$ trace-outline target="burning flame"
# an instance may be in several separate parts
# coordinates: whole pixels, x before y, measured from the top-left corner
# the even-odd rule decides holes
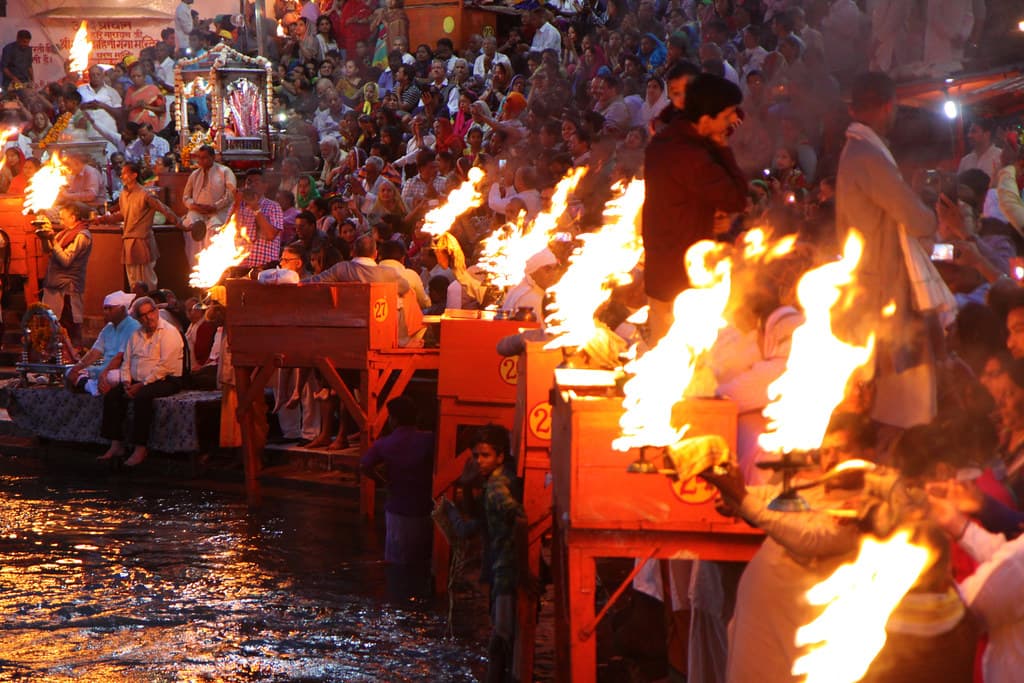
[[[909,530],[900,530],[884,542],[865,535],[855,562],[841,565],[830,577],[807,591],[809,604],[826,607],[817,618],[797,631],[796,644],[801,647],[810,645],[812,649],[793,663],[792,674],[804,677],[805,683],[854,683],[862,678],[886,642],[886,624],[896,607],[927,567],[932,554],[927,548],[911,544]]]
[[[23,214],[44,211],[52,208],[62,188],[67,184],[70,174],[70,169],[62,162],[59,152],[54,152],[43,166],[32,176],[27,185],[23,205]]]
[[[467,180],[450,192],[445,203],[429,211],[425,216],[422,231],[431,235],[436,236],[449,231],[456,219],[467,211],[479,205],[482,199],[479,187],[484,178],[484,171],[476,166],[469,171]]]
[[[631,281],[631,272],[644,252],[638,229],[638,221],[644,200],[645,188],[643,180],[633,180],[624,189],[621,195],[611,201],[603,214],[610,220],[597,231],[581,235],[582,246],[570,258],[570,266],[559,282],[550,291],[554,301],[547,321],[548,331],[556,336],[545,348],[582,347],[598,332],[594,317],[597,310],[608,298],[611,288]]]
[[[276,33],[277,37],[283,38],[287,37],[287,33],[280,21],[278,21],[277,26]]]
[[[69,52],[70,58],[70,63],[69,68],[71,72],[84,72],[88,70],[89,64],[89,60],[93,45],[89,40],[87,29],[87,22],[83,20],[75,35]]]
[[[765,230],[761,228],[754,228],[747,231],[742,237],[743,257],[744,261],[764,261],[769,262],[785,255],[792,251],[796,241],[796,235],[787,235],[769,245]]]
[[[189,277],[189,285],[196,288],[207,289],[216,285],[225,271],[229,268],[239,265],[249,254],[248,248],[237,243],[240,236],[236,226],[234,216],[221,229],[212,236],[209,246],[204,249],[197,254],[197,262]]]
[[[805,322],[793,332],[791,350],[785,372],[767,388],[771,402],[762,413],[768,421],[767,431],[759,437],[758,443],[765,451],[778,453],[796,450],[810,450],[820,447],[833,411],[843,398],[848,380],[855,370],[867,363],[873,354],[874,334],[863,347],[845,343],[832,335],[831,310],[839,299],[844,286],[849,284],[862,253],[863,241],[857,231],[851,230],[841,259],[810,271],[801,278],[796,293],[805,314]]]
[[[586,172],[586,167],[577,167],[557,184],[548,210],[539,214],[533,222],[518,225],[510,223],[496,230],[481,242],[481,256],[477,265],[489,276],[491,283],[500,288],[516,286],[523,279],[527,260],[547,246],[558,226],[559,221],[566,212],[569,197]]]
[[[670,445],[681,439],[689,425],[676,429],[672,424],[673,406],[684,398],[694,377],[700,357],[712,347],[721,329],[727,324],[723,316],[729,300],[731,281],[731,261],[721,255],[722,247],[706,240],[695,244],[686,253],[687,272],[693,287],[680,293],[674,302],[675,323],[655,347],[627,364],[624,369],[633,376],[625,383],[623,405],[625,411],[620,420],[621,436],[613,441],[613,448],[622,452],[634,447],[652,446],[661,447]]]

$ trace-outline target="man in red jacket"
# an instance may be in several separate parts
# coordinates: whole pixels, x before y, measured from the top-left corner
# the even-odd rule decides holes
[[[740,117],[739,105],[743,99],[739,88],[725,79],[708,74],[700,74],[687,85],[684,109],[676,114],[668,125],[656,134],[646,149],[645,163],[646,198],[642,216],[642,232],[645,248],[645,285],[650,305],[649,320],[652,344],[664,336],[673,322],[672,306],[677,295],[689,286],[684,260],[687,249],[700,240],[713,238],[716,212],[740,213],[745,207],[747,183],[727,144],[727,136]]]

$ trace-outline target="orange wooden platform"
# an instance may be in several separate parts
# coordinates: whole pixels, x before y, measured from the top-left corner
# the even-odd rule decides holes
[[[525,328],[535,328],[537,324],[495,319],[490,312],[449,310],[440,322],[440,356],[438,380],[439,419],[433,485],[433,495],[435,499],[442,495],[452,497],[455,485],[470,455],[469,442],[477,428],[490,423],[501,425],[512,431],[515,420],[517,389],[521,376],[518,357],[502,357],[495,348],[500,340]],[[447,591],[450,549],[442,534],[435,529],[433,564],[436,590],[441,594]]]
[[[764,535],[745,524],[721,517],[713,507],[714,489],[699,478],[677,483],[661,474],[630,474],[625,470],[639,455],[639,451],[617,452],[610,445],[619,432],[622,398],[612,395],[585,395],[562,385],[553,392],[551,463],[554,487],[553,570],[555,585],[556,674],[559,681],[596,681],[597,625],[603,614],[595,614],[596,558],[616,557],[672,559],[691,553],[706,560],[748,561],[759,546]],[[729,401],[697,398],[679,404],[673,418],[680,424],[692,424],[687,435],[719,434],[736,450],[736,406]],[[632,575],[613,595],[613,602],[632,579]]]
[[[259,479],[264,444],[255,427],[251,406],[261,397],[275,370],[282,368],[314,368],[338,396],[360,428],[360,454],[364,453],[384,429],[387,419],[386,402],[402,394],[416,371],[438,369],[438,350],[397,346],[398,295],[395,283],[351,283],[266,285],[243,279],[227,281],[227,330],[236,376],[247,493],[251,505],[260,502]],[[375,483],[370,477],[360,477],[360,511],[372,519],[374,513]],[[357,371],[360,377],[358,395],[354,394],[340,377],[338,370]],[[358,471],[358,461],[350,464]]]
[[[35,228],[31,223],[32,216],[22,215],[24,197],[20,195],[0,195],[0,225],[10,238],[10,259],[7,274],[25,276],[25,301],[31,303],[39,300],[39,280],[45,274],[49,258],[43,251],[41,243],[35,233]]]

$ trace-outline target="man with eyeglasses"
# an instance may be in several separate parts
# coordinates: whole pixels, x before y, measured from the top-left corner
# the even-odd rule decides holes
[[[181,388],[184,354],[184,341],[180,332],[161,318],[157,304],[150,297],[140,297],[132,308],[133,315],[142,326],[130,337],[123,354],[111,362],[110,369],[119,369],[121,381],[104,395],[101,435],[111,441],[110,449],[97,460],[107,461],[124,455],[124,421],[129,405],[133,404],[134,414],[131,436],[134,450],[124,465],[133,467],[141,463],[148,455],[147,445],[153,417],[155,399],[177,393]]]

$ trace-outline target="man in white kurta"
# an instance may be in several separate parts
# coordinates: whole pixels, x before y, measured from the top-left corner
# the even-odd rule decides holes
[[[923,62],[931,67],[931,75],[937,76],[961,69],[965,45],[974,25],[973,4],[972,0],[927,0]]]
[[[185,226],[190,229],[184,236],[186,253],[190,266],[194,266],[196,262],[196,255],[209,245],[211,237],[226,223],[230,215],[235,196],[237,181],[231,169],[214,161],[214,151],[212,147],[205,145],[196,152],[195,157],[198,168],[190,175],[183,193],[183,202],[188,209],[185,219]],[[205,233],[200,239],[196,239],[201,233]],[[198,224],[205,226],[204,231]]]
[[[94,65],[88,71],[88,82],[78,87],[78,92],[82,96],[81,109],[88,110],[94,127],[108,140],[106,151],[108,155],[116,151],[114,145],[109,141],[120,137],[117,124],[111,111],[120,109],[122,105],[122,99],[119,93],[113,88],[105,83],[104,72],[100,66]]]

